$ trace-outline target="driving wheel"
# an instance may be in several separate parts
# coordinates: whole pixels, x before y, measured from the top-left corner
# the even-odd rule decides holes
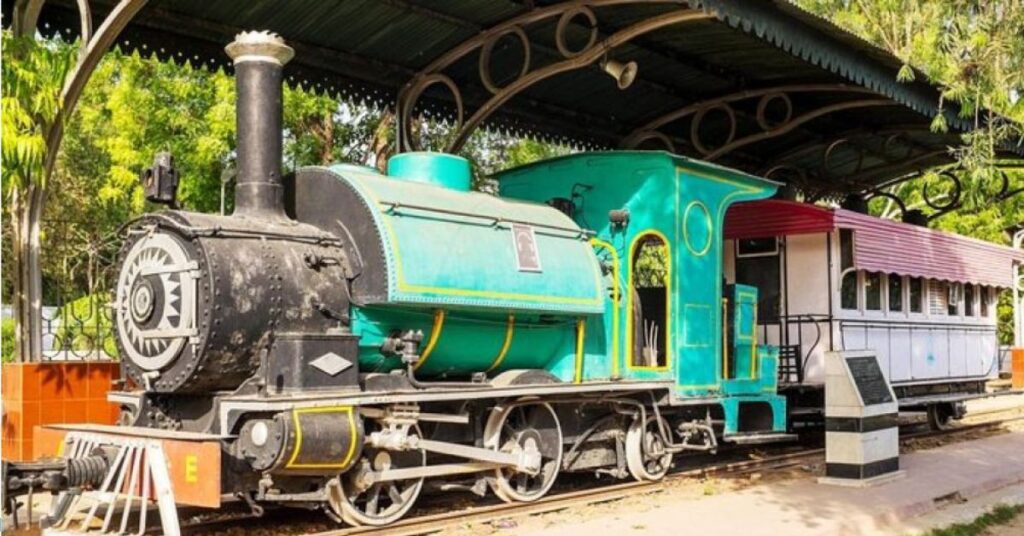
[[[665,443],[659,430],[659,421],[667,434],[671,432],[665,419],[649,416],[644,423],[638,418],[632,423],[627,433],[625,446],[627,467],[631,475],[638,481],[656,481],[662,479],[667,473],[671,467],[673,454],[667,451]]]
[[[492,412],[485,428],[485,445],[501,452],[517,454],[523,453],[539,459],[539,466],[530,470],[518,470],[513,467],[503,467],[496,469],[492,485],[496,495],[506,502],[528,502],[537,500],[547,493],[557,478],[562,462],[562,434],[557,416],[549,403],[528,402],[496,407]]]

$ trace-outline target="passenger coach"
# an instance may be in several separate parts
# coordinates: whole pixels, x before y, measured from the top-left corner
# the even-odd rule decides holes
[[[1024,257],[1019,250],[907,223],[883,219],[842,208],[832,209],[794,201],[768,200],[737,205],[727,214],[724,276],[729,281],[755,286],[761,292],[758,306],[759,342],[780,347],[780,383],[796,404],[792,411],[816,412],[824,382],[824,353],[833,350],[875,350],[885,373],[901,401],[901,408],[927,410],[931,425],[938,428],[963,415],[963,400],[987,395],[986,382],[998,376],[997,304],[1001,292],[1011,288],[1016,267]]]

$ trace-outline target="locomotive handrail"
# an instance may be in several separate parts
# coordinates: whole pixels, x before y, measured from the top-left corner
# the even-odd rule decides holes
[[[226,229],[220,226],[206,227],[187,226],[169,220],[165,220],[157,223],[158,226],[174,229],[191,238],[200,236],[233,238],[274,239],[306,242],[323,245],[343,246],[342,240],[329,235],[314,235],[297,233],[293,234],[282,232],[267,231],[263,230],[259,231],[229,228]]]
[[[403,208],[428,212],[489,220],[496,226],[502,223],[519,224],[531,226],[537,228],[555,230],[577,235],[577,237],[587,239],[596,236],[596,232],[589,229],[566,227],[513,218],[499,217],[457,210],[402,203],[394,201],[380,200],[379,204],[390,206],[389,211],[394,213]]]

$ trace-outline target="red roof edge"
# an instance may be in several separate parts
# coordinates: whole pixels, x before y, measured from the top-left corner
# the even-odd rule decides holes
[[[1024,263],[1024,251],[968,237],[863,214],[843,209],[831,209],[794,201],[767,200],[735,204],[726,215],[724,235],[726,239],[760,238],[829,232],[841,228],[854,230],[854,265],[859,269],[1007,288],[1013,284],[1013,263]]]

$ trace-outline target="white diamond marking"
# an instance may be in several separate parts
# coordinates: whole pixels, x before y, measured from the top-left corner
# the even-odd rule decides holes
[[[341,372],[351,367],[354,363],[332,352],[329,352],[308,363],[312,366],[326,373],[331,376],[335,376]]]

